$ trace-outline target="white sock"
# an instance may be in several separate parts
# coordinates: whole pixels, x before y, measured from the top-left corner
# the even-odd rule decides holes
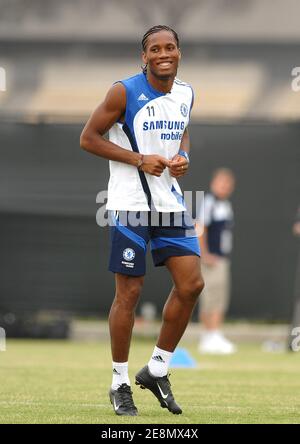
[[[204,330],[203,333],[203,339],[210,340],[208,339],[212,339],[219,334],[219,330]]]
[[[113,371],[112,383],[111,388],[116,391],[119,387],[119,386],[125,383],[130,386],[130,383],[128,373],[128,362],[116,363],[118,362],[114,362],[112,363]]]
[[[173,353],[174,352],[169,352],[161,349],[156,346],[155,347],[152,356],[148,363],[148,367],[151,374],[156,377],[162,377],[166,375],[167,375],[169,366]]]

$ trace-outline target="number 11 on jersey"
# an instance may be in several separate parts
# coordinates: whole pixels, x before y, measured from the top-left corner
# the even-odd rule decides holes
[[[147,106],[146,108],[148,111],[149,117],[153,116],[153,117],[155,116],[154,107],[155,106]]]

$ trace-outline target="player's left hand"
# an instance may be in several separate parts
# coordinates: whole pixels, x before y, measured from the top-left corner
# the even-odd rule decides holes
[[[189,165],[189,163],[186,158],[178,154],[176,154],[172,159],[170,163],[170,173],[172,177],[176,177],[177,178],[182,176],[187,172]]]

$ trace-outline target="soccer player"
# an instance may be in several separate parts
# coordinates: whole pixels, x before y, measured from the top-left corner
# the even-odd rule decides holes
[[[235,187],[235,179],[232,171],[226,168],[220,168],[214,172],[211,180],[210,189],[210,193],[205,194],[204,205],[204,226],[203,235],[199,238],[201,246],[203,275],[206,283],[205,289],[201,298],[200,311],[200,318],[204,327],[204,333],[199,344],[199,351],[203,353],[222,354],[230,354],[236,352],[236,346],[223,336],[221,329],[229,302],[230,282],[230,256],[232,245],[233,212],[230,197]]]
[[[135,310],[144,281],[146,248],[149,241],[155,266],[166,266],[172,277],[174,284],[163,309],[161,330],[149,362],[136,374],[136,384],[151,391],[162,406],[175,414],[183,413],[172,393],[168,376],[168,369],[173,353],[185,330],[199,295],[204,285],[200,269],[200,251],[199,242],[191,220],[187,218],[181,191],[176,179],[188,172],[190,142],[187,128],[193,101],[193,91],[189,85],[178,80],[176,74],[181,55],[177,33],[167,26],[159,25],[147,30],[142,41],[142,59],[144,64],[142,72],[132,77],[116,82],[108,92],[106,97],[91,116],[82,132],[80,143],[82,148],[92,153],[110,160],[110,175],[107,206],[113,221],[111,229],[111,252],[109,268],[115,275],[116,292],[109,316],[112,358],[112,383],[109,396],[116,415],[137,415],[137,409],[133,401],[128,371],[128,360]],[[137,224],[132,222],[133,216],[142,219],[147,223]],[[109,129],[109,141],[102,137]]]

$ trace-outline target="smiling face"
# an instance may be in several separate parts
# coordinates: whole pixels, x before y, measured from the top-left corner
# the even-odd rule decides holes
[[[145,51],[142,54],[143,62],[147,65],[148,73],[158,79],[163,80],[167,80],[175,77],[176,75],[181,54],[174,36],[172,32],[164,30],[148,35]]]

